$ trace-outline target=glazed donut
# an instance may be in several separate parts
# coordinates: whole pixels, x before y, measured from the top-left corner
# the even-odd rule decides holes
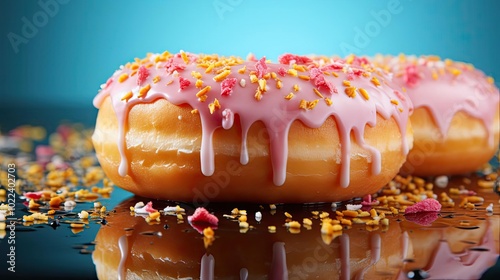
[[[379,56],[374,58],[373,63],[387,71],[393,72],[394,82],[404,88],[414,105],[415,110],[411,118],[415,142],[406,162],[402,169],[402,173],[421,175],[461,174],[476,171],[493,157],[499,145],[499,90],[495,86],[492,78],[487,76],[469,64],[447,60],[442,60],[435,56],[408,56],[400,55],[399,57]]]
[[[307,57],[287,54],[281,56],[278,63],[272,63],[263,58],[257,60],[252,57],[246,61],[238,57],[220,57],[216,55],[197,55],[181,51],[176,54],[152,54],[121,67],[103,86],[93,103],[99,109],[93,141],[98,159],[104,171],[115,184],[140,196],[205,204],[210,201],[239,201],[269,203],[287,202],[292,203],[341,201],[376,192],[397,173],[412,145],[412,131],[407,119],[412,110],[411,102],[390,86],[388,76],[369,67],[352,67],[337,61],[313,60]]]

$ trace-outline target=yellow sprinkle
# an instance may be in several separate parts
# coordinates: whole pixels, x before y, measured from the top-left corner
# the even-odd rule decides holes
[[[132,76],[136,75],[137,71],[138,70],[133,70],[135,71],[132,71],[130,76]]]
[[[434,69],[431,74],[433,79],[434,80],[438,80],[438,74]]]
[[[354,60],[354,55],[349,55],[346,59],[346,64],[352,64],[352,63]]]
[[[267,73],[262,76],[262,77],[267,80],[268,78],[269,80],[271,76],[270,73]]]
[[[487,82],[490,84],[494,84],[494,78],[489,76],[488,78],[487,76]]]
[[[197,79],[195,85],[197,88],[201,88],[203,84],[203,80],[199,79]]]
[[[291,91],[289,94],[285,96],[285,99],[289,100],[293,98],[294,96],[294,95]]]
[[[324,75],[328,75],[329,77],[330,73],[326,71],[323,71],[323,72]]]
[[[130,69],[135,70],[137,70],[139,68],[139,64],[135,63],[133,63],[130,68]]]
[[[406,91],[406,87],[402,87],[402,91],[406,93],[407,89]]]
[[[371,82],[376,86],[380,86],[381,85],[379,80],[375,77],[372,77]]]
[[[306,110],[307,108],[307,101],[303,99],[300,101],[299,108],[302,109]]]
[[[213,69],[215,66],[214,62],[213,64],[212,62],[211,65],[210,63],[205,71],[205,73],[210,73]]]
[[[445,61],[444,61],[446,66],[451,66],[453,62],[453,61],[449,59],[445,59]]]
[[[219,74],[213,77],[213,80],[217,82],[220,82],[226,78],[231,72],[230,70],[225,70],[223,71]]]
[[[317,99],[312,101],[311,101],[307,103],[307,109],[310,110],[311,110],[318,104],[319,100]]]
[[[214,102],[210,103],[208,106],[209,109],[211,114],[213,114],[216,109],[220,109],[221,107],[219,102],[215,97]]]
[[[308,81],[310,80],[310,76],[304,75],[299,75],[298,77],[303,80]]]
[[[333,102],[332,101],[331,99],[327,98],[324,99],[325,101],[328,106],[331,106]]]
[[[298,75],[298,71],[294,69],[288,69],[287,73],[295,77],[299,76]]]
[[[339,75],[339,74],[335,72],[331,72],[331,73],[334,77],[338,77]]]
[[[182,50],[181,49],[180,53],[183,60],[187,65],[189,63],[189,59],[186,53]]]
[[[349,87],[351,86],[351,82],[347,80],[345,80],[342,82],[344,86]]]
[[[293,64],[292,68],[295,70],[299,71],[300,72],[305,72],[306,70],[306,68],[302,65]]]
[[[250,79],[251,83],[255,83],[258,82],[259,79],[258,78],[255,74],[251,74],[250,77]]]
[[[153,79],[153,81],[155,84],[159,82],[161,80],[160,76],[155,76]]]
[[[403,63],[406,61],[406,57],[402,52],[398,57],[400,62]]]
[[[363,88],[359,88],[358,90],[363,97],[367,100],[369,100],[370,97],[369,96],[367,91]]]
[[[399,108],[397,109],[401,112],[405,111],[401,108]]]
[[[395,100],[393,99],[392,98],[391,103],[395,105],[399,105],[399,104],[398,100]]]
[[[130,91],[126,93],[126,95],[125,93],[121,99],[123,101],[129,102],[128,101],[133,95],[132,91]]]
[[[257,88],[256,93],[254,96],[256,100],[260,101],[262,98],[262,91],[261,93],[260,88]]]
[[[454,74],[452,75],[457,76],[461,74],[461,71],[459,69],[453,68],[450,70],[451,74]]]
[[[246,65],[236,71],[239,72],[237,73],[244,74],[246,70]]]
[[[200,98],[200,97],[205,95],[211,90],[211,86],[207,86],[205,87],[199,91],[197,92],[196,97]]]
[[[434,56],[428,56],[427,59],[429,61],[435,61],[433,62],[439,61],[442,59],[438,56],[432,55]]]
[[[275,79],[277,78],[277,74],[275,72],[271,72],[271,76],[274,80]]]
[[[145,97],[148,92],[151,88],[151,85],[149,84],[140,89],[138,96],[138,97],[142,98]]]
[[[318,97],[323,98],[323,96],[318,89],[314,88],[313,89],[314,92]]]
[[[356,95],[356,88],[354,87],[347,87],[345,90],[345,92],[349,97],[354,98]]]
[[[266,80],[264,79],[259,79],[258,82],[260,91],[262,92],[266,92]]]
[[[202,74],[201,73],[196,71],[192,71],[191,73],[192,77],[197,78],[195,79],[200,79],[202,78]]]
[[[293,90],[296,92],[298,92],[300,88],[299,87],[296,83],[294,86],[293,84]]]
[[[362,75],[364,77],[370,77],[371,74],[368,72],[363,72]]]
[[[282,87],[282,81],[278,79],[276,82],[276,87],[277,89],[281,89]]]
[[[121,83],[127,80],[128,78],[129,77],[127,73],[124,73],[120,75],[118,79],[119,82]]]
[[[192,115],[193,114],[197,114],[198,112],[198,110],[196,109],[194,109],[190,111]]]

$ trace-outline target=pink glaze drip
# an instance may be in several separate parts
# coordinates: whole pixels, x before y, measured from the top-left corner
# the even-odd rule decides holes
[[[314,128],[320,127],[328,117],[333,116],[337,124],[340,138],[341,163],[340,185],[345,188],[349,185],[351,138],[351,131],[357,143],[371,154],[372,173],[376,176],[381,170],[381,152],[365,143],[364,136],[365,125],[375,126],[377,114],[386,119],[394,118],[399,127],[404,154],[408,154],[408,145],[405,137],[408,117],[412,110],[411,103],[403,98],[388,85],[391,78],[377,71],[367,71],[350,66],[338,67],[338,61],[331,61],[336,65],[328,70],[328,75],[313,69],[321,65],[311,62],[305,66],[307,70],[297,74],[307,76],[314,72],[314,79],[305,80],[288,73],[276,76],[282,83],[281,89],[277,89],[276,81],[272,78],[267,79],[266,91],[262,93],[262,100],[257,100],[254,96],[260,83],[252,83],[249,74],[257,68],[257,73],[263,77],[267,74],[288,71],[293,65],[266,63],[262,59],[257,62],[243,61],[238,65],[230,66],[231,73],[225,79],[235,79],[239,82],[233,87],[231,94],[221,95],[221,80],[215,81],[216,72],[205,73],[205,69],[192,62],[203,57],[188,53],[189,60],[187,65],[180,54],[176,54],[166,62],[154,62],[157,55],[152,55],[148,58],[153,66],[148,68],[149,74],[139,87],[134,76],[120,83],[118,78],[125,73],[131,75],[133,70],[129,67],[123,67],[112,76],[113,82],[104,87],[94,100],[94,106],[99,108],[106,97],[110,96],[118,121],[119,127],[118,146],[121,157],[119,172],[121,176],[127,176],[129,164],[125,152],[127,148],[125,139],[128,112],[136,104],[153,102],[158,99],[165,99],[176,105],[187,104],[198,111],[202,126],[202,139],[200,155],[202,173],[206,176],[211,176],[214,172],[214,153],[212,140],[214,132],[221,127],[228,129],[233,126],[234,116],[238,114],[242,130],[242,138],[240,160],[242,164],[247,164],[249,160],[247,142],[247,135],[250,128],[256,121],[263,121],[270,138],[270,153],[273,171],[273,183],[278,186],[283,185],[286,179],[286,174],[288,151],[288,132],[293,122],[299,120],[309,127]],[[202,74],[203,86],[212,87],[203,103],[195,95],[200,89],[195,86],[196,80],[192,74],[193,70]],[[343,81],[349,79],[354,87],[365,89],[369,95],[368,101],[357,91],[355,97],[349,97],[344,91]],[[333,93],[326,89],[318,88],[324,97],[332,100],[331,107],[312,90],[318,80],[337,89],[339,93]],[[300,100],[312,101],[319,100],[313,109],[299,109]],[[145,97],[138,97],[140,89],[149,84],[151,88]],[[217,99],[221,106],[211,113],[208,106]],[[382,83],[378,87],[369,80],[376,76]],[[134,94],[128,101],[122,100],[123,96],[130,91]],[[291,100],[284,99],[291,91],[295,95]],[[244,65],[247,70],[242,74],[238,72]],[[162,77],[160,82],[153,82],[156,76]],[[301,89],[297,92],[292,89],[295,84]],[[242,78],[246,81],[246,86],[240,86]],[[398,100],[398,105],[393,104],[390,100]],[[331,75],[334,71],[339,77]],[[366,76],[359,75],[366,71]]]
[[[487,80],[487,76],[482,72],[464,63],[447,61],[449,62],[431,60],[427,57],[419,57],[409,56],[402,60],[398,58],[385,58],[386,67],[395,73],[394,82],[407,88],[407,92],[411,99],[415,108],[424,108],[428,109],[436,124],[442,137],[446,135],[452,120],[456,113],[461,111],[482,122],[487,133],[489,146],[494,146],[494,139],[493,126],[495,114],[499,107],[499,90]],[[377,57],[375,63],[379,62]]]

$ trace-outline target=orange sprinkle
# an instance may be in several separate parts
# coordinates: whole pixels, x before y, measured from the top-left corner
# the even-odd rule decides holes
[[[250,74],[250,79],[251,83],[255,83],[258,82],[259,79],[258,78],[255,74]]]
[[[391,103],[395,105],[399,105],[399,104],[398,100],[395,100],[393,99],[392,98]]]
[[[146,68],[150,68],[155,65],[152,63],[148,63],[147,65],[146,63]]]
[[[335,72],[331,72],[331,74],[335,77],[339,77],[339,74]]]
[[[297,70],[293,69],[288,69],[287,73],[295,77],[299,76],[298,75],[298,74]]]
[[[282,87],[282,81],[278,79],[276,82],[276,87],[277,89],[281,89]]]
[[[397,109],[401,112],[405,111],[401,108],[399,108]]]
[[[196,79],[200,79],[202,78],[202,74],[201,73],[196,71],[192,71],[191,73],[192,77],[194,77]]]
[[[453,61],[449,59],[445,59],[444,63],[445,61],[445,66],[451,66],[453,62]]]
[[[324,99],[325,101],[328,106],[331,106],[333,102],[332,101],[331,99],[327,98]]]
[[[490,76],[488,77],[487,78],[487,82],[490,84],[494,84],[494,78]]]
[[[217,75],[213,77],[213,80],[217,82],[220,82],[226,78],[231,72],[230,70],[224,70],[224,71]]]
[[[119,82],[121,83],[127,80],[128,78],[129,77],[127,73],[124,73],[120,75],[118,79]]]
[[[438,76],[439,77],[437,72],[436,72],[434,69],[431,73],[433,80],[438,80]]]
[[[216,109],[220,109],[221,107],[219,102],[215,97],[214,102],[210,103],[208,106],[209,109],[211,114],[213,114]]]
[[[190,111],[192,115],[193,114],[197,114],[198,113],[198,109],[194,109]]]
[[[354,98],[356,95],[356,88],[354,87],[347,87],[345,90],[345,92],[349,97]]]
[[[127,92],[126,95],[125,93],[121,99],[123,101],[124,101],[128,102],[131,97],[133,96],[133,92],[131,91]]]
[[[299,87],[296,83],[294,86],[293,84],[293,90],[296,92],[298,92],[300,88]]]
[[[266,92],[266,80],[264,79],[259,79],[258,82],[260,91],[262,92]]]
[[[135,70],[137,70],[139,68],[139,64],[135,63],[133,63],[130,68],[130,69]]]
[[[351,82],[347,80],[344,80],[343,83],[344,86],[349,87],[351,86]]]
[[[427,59],[429,61],[435,61],[433,62],[439,61],[442,59],[438,56],[432,55],[434,56],[428,56]]]
[[[169,85],[173,83],[173,80],[169,80],[171,81],[168,81],[166,85]]]
[[[160,76],[155,76],[153,79],[153,81],[155,84],[159,82],[161,80]]]
[[[310,76],[304,75],[299,75],[298,77],[303,80],[308,81],[310,80]]]
[[[267,73],[263,75],[263,78],[267,80],[268,79],[272,76],[271,75],[270,73]]]
[[[198,100],[201,102],[205,102],[207,100],[208,96],[206,95],[200,95],[202,96],[198,97]]]
[[[375,77],[372,77],[371,82],[376,86],[380,86],[381,84],[379,80]]]
[[[277,74],[275,72],[271,72],[271,76],[274,80],[275,79],[277,78]]]
[[[246,65],[236,71],[239,72],[237,73],[244,74],[246,70]]]
[[[451,68],[453,69],[450,69],[451,74],[454,74],[452,75],[457,76],[461,74],[461,71],[460,70],[456,68]]]
[[[292,99],[294,96],[294,95],[291,91],[289,94],[285,96],[285,99],[288,100]]]
[[[314,92],[318,97],[323,98],[323,96],[318,89],[314,88],[313,89]]]
[[[369,100],[370,97],[369,96],[367,91],[363,88],[359,88],[358,90],[363,97],[367,100]]]
[[[368,72],[363,72],[362,75],[364,77],[370,77],[371,74]]]
[[[300,72],[305,72],[306,70],[306,68],[302,65],[293,64],[292,68],[295,70],[299,71]]]
[[[211,86],[207,86],[205,87],[196,93],[196,97],[200,98],[200,97],[204,96],[211,90]]]
[[[329,77],[330,73],[326,71],[323,71],[323,72],[324,75],[328,75]]]
[[[199,79],[197,79],[195,85],[197,88],[201,88],[203,84],[203,80]]]
[[[187,65],[189,63],[189,59],[186,53],[182,50],[181,49],[180,53],[183,60]]]
[[[146,96],[148,92],[151,88],[151,85],[149,84],[140,89],[138,96],[138,97],[142,98]]]
[[[135,71],[132,71],[130,76],[132,76],[136,75],[137,71],[138,70],[133,70]]]

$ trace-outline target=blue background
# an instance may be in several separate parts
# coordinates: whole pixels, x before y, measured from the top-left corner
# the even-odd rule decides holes
[[[20,1],[1,1],[0,31],[1,74],[0,107],[75,107],[92,108],[91,102],[99,87],[119,66],[137,57],[143,57],[147,52],[184,51],[246,56],[249,52],[274,60],[284,52],[304,54],[346,55],[346,45],[358,54],[433,54],[452,59],[470,62],[498,81],[500,77],[498,49],[500,45],[498,16],[500,1],[420,1],[402,0],[362,1],[285,1],[217,0],[195,1],[98,1],[60,0]],[[40,25],[36,32],[26,33],[30,37],[15,47],[8,34],[22,36],[26,21]],[[382,10],[388,11],[388,5],[398,5],[398,13],[391,13],[390,20],[377,18]],[[52,15],[47,15],[40,3],[57,3],[57,9],[52,6]]]

